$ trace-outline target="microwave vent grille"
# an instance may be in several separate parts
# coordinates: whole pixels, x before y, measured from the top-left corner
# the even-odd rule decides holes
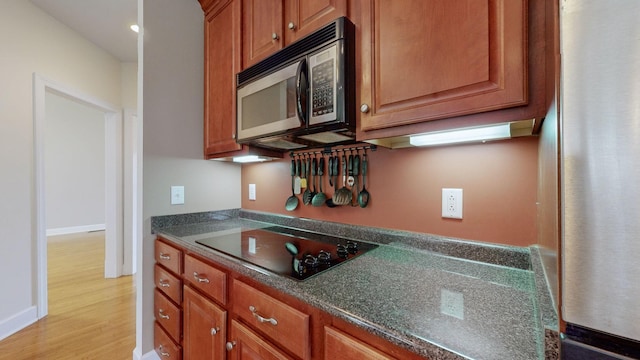
[[[344,36],[344,23],[347,18],[341,17],[319,30],[293,43],[267,58],[237,74],[237,85],[240,86],[255,78],[275,70],[279,67],[285,65],[293,60],[297,60],[301,55],[306,53],[340,38]]]

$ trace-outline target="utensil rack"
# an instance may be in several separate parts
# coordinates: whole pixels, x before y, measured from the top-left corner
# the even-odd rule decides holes
[[[377,145],[373,144],[363,144],[361,145],[350,146],[338,147],[334,147],[328,146],[322,149],[309,150],[301,151],[290,151],[290,158],[301,157],[321,154],[324,155],[335,154],[348,152],[352,152],[361,150],[365,150],[377,151]]]

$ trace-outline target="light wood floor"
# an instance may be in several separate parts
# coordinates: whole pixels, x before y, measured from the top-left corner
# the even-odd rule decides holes
[[[48,243],[48,274],[49,312],[48,316],[0,342],[0,359],[22,360],[33,359],[131,359],[135,343],[135,290],[132,275],[115,279],[104,279],[104,232],[88,233],[89,234],[51,237]]]

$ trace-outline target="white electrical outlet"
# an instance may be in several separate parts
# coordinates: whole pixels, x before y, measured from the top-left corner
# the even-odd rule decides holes
[[[249,196],[248,194],[249,200],[255,201],[256,199],[256,184],[249,184]]]
[[[171,186],[171,205],[180,205],[185,203],[184,190],[184,186]]]
[[[446,218],[463,219],[463,189],[446,188],[442,188],[442,217]]]
[[[442,314],[448,315],[459,319],[464,320],[464,296],[462,293],[448,290],[443,288],[441,291],[441,299],[440,310]]]

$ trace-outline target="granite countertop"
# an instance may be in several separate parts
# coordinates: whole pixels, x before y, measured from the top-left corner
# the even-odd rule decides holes
[[[449,256],[417,248],[403,242],[380,243],[378,248],[304,281],[296,281],[264,270],[196,243],[196,240],[214,236],[216,232],[241,227],[247,229],[267,227],[274,224],[239,218],[228,218],[200,223],[165,227],[155,230],[156,233],[195,253],[202,255],[229,268],[288,294],[295,296],[320,309],[363,328],[398,345],[431,359],[544,359],[544,331],[537,308],[534,273],[530,270],[492,264]],[[453,303],[461,304],[461,309],[456,309]]]

